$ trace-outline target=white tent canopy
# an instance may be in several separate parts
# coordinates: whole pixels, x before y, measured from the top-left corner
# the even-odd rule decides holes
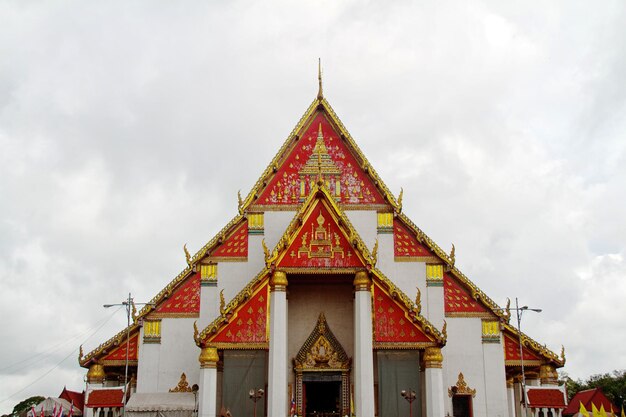
[[[34,407],[36,414],[34,417],[40,417],[42,406],[44,411],[44,415],[47,417],[51,417],[56,406],[57,411],[59,407],[63,407],[63,417],[68,417],[70,408],[73,405],[65,399],[59,398],[48,397],[43,401],[35,406]],[[73,416],[82,416],[82,411],[74,405],[73,410]],[[27,412],[27,417],[33,417],[33,416],[32,409]]]
[[[196,397],[194,393],[135,393],[129,400],[126,406],[126,411],[127,417],[193,417],[197,408],[196,403]]]

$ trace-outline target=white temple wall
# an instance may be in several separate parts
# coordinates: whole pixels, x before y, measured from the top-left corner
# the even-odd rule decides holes
[[[368,211],[356,210],[347,210],[345,213],[359,235],[371,253],[378,235],[377,230],[378,219],[376,211],[372,210]]]
[[[219,262],[217,267],[218,295],[218,301],[219,299],[219,293],[224,290],[223,295],[227,304],[251,281],[253,277],[260,272],[261,268],[259,268],[253,275],[249,275],[247,262]]]
[[[219,291],[217,285],[213,284],[214,285],[201,285],[200,290],[200,311],[197,325],[199,329],[203,329],[215,319],[219,313]],[[219,268],[218,270],[218,282],[219,280]]]
[[[266,211],[264,214],[264,227],[265,229],[264,236],[267,246],[271,251],[276,245],[285,232],[290,223],[296,215],[296,211]]]
[[[189,385],[197,384],[199,380],[199,372],[198,357],[200,352],[199,348],[195,345],[193,338],[193,324],[196,318],[163,318],[161,324],[161,333],[160,356],[158,362],[149,363],[148,366],[158,367],[156,392],[168,392],[169,389],[176,387],[183,372],[186,374]]]
[[[387,276],[391,278],[395,273],[394,250],[394,240],[393,233],[378,233],[377,238],[379,242],[379,247],[377,267],[379,269]]]
[[[158,378],[158,366],[160,359],[160,354],[161,344],[153,343],[144,344],[143,340],[144,334],[144,329],[142,326],[139,336],[139,343],[138,358],[139,356],[137,375],[137,392],[145,393],[150,392],[157,392]]]
[[[287,348],[289,364],[289,383],[293,384],[294,380],[292,361],[304,343],[315,327],[320,313],[324,313],[329,327],[350,358],[354,358],[354,304],[352,279],[347,280],[344,284],[295,284],[294,282],[297,278],[287,278],[292,280],[288,286],[288,344]]]
[[[445,403],[446,411],[452,416],[452,400],[447,394],[447,389],[457,384],[459,373],[462,372],[469,388],[476,389],[476,395],[472,399],[473,417],[487,417],[486,399],[487,397],[485,379],[485,366],[483,358],[482,323],[480,318],[466,317],[446,317],[448,338],[446,346],[442,350],[444,358],[443,369],[444,389],[446,393]],[[489,414],[489,417],[498,416]]]
[[[502,335],[499,343],[483,343],[483,357],[487,415],[492,416],[508,416],[506,378],[503,344],[502,346]]]

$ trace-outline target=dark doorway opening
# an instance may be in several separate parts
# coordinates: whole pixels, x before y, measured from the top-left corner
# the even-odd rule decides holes
[[[456,417],[472,417],[472,408],[471,401],[472,399],[470,395],[454,395],[452,399],[453,405],[453,415]]]
[[[305,398],[304,411],[306,417],[332,417],[341,415],[341,381],[308,381],[303,383],[304,385]]]

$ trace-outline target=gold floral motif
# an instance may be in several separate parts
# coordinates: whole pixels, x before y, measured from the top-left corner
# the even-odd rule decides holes
[[[342,370],[349,369],[350,365],[350,360],[345,351],[328,326],[324,313],[320,313],[316,326],[303,345],[294,360],[295,369],[301,370],[314,370],[318,371],[329,370]]]
[[[476,394],[476,389],[472,389],[468,387],[467,383],[465,382],[463,373],[461,371],[458,376],[458,380],[455,386],[448,389],[449,398],[455,395],[471,395],[473,398]]]
[[[180,379],[176,387],[169,389],[169,392],[192,392],[192,389],[187,381],[184,371],[181,375]]]

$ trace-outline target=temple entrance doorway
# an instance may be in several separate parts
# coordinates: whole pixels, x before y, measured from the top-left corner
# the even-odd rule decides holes
[[[303,379],[303,413],[304,417],[334,417],[341,416],[342,407],[341,388],[342,377],[340,373],[335,374],[323,373],[308,373]]]

